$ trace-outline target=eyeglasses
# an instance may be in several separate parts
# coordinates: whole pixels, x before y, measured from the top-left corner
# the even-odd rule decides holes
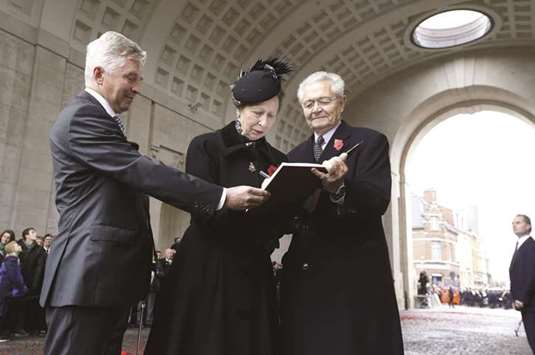
[[[338,99],[338,96],[332,96],[330,97],[322,97],[312,100],[308,100],[302,103],[302,107],[305,109],[309,110],[313,109],[316,103],[321,107],[325,107],[329,105]]]

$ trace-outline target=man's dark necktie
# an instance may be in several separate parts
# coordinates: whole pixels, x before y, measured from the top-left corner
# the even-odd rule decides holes
[[[126,134],[126,130],[124,124],[119,116],[112,116],[113,119],[117,124],[121,130],[124,135]]]
[[[514,253],[513,254],[512,261],[513,263],[516,257],[518,252],[519,240],[517,240],[515,247]]]
[[[319,136],[314,143],[313,148],[313,152],[316,162],[319,162],[320,157],[323,151],[322,146],[324,144],[324,140],[323,136]]]

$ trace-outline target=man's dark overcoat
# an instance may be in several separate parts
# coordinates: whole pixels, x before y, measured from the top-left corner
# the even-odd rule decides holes
[[[199,219],[196,214],[192,214],[191,224],[185,233],[173,261],[170,271],[161,284],[161,291],[156,302],[155,317],[145,354],[152,355],[275,355],[277,320],[274,283],[270,255],[280,233],[282,211],[265,211],[261,214],[224,210],[218,212],[210,219]],[[187,156],[186,171],[214,183],[227,187],[239,185],[259,186],[263,180],[257,170],[269,171],[286,159],[285,155],[274,148],[263,138],[253,143],[238,134],[233,121],[221,130],[196,137],[190,144]]]
[[[29,290],[28,294],[37,299],[42,289],[47,254],[44,248],[35,243],[25,250],[21,252],[20,257],[21,269],[24,280]]]
[[[393,355],[404,354],[399,317],[387,247],[381,219],[390,201],[391,181],[388,143],[385,136],[370,129],[352,127],[342,121],[323,151],[320,161],[326,160],[348,149],[358,142],[362,142],[356,150],[350,154],[347,161],[348,171],[344,181],[346,188],[345,200],[342,206],[335,204],[326,191],[322,191],[318,203],[312,212],[304,213],[298,232],[294,234],[289,250],[284,257],[281,290],[283,355]],[[289,153],[289,160],[299,162],[313,162],[313,136]]]

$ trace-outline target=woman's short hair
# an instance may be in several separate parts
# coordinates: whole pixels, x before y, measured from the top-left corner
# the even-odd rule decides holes
[[[112,72],[124,64],[128,58],[132,58],[138,60],[143,66],[146,59],[146,52],[135,42],[120,33],[112,31],[104,32],[98,39],[91,42],[87,45],[86,61],[85,66],[85,81],[86,85],[93,81],[93,72],[96,67],[101,67],[108,72]]]
[[[303,98],[304,92],[304,87],[311,84],[318,82],[324,81],[328,81],[331,83],[331,87],[334,94],[340,97],[344,96],[345,85],[344,81],[339,74],[322,71],[318,71],[311,74],[302,81],[299,85],[297,92],[297,96],[300,103],[301,103]]]
[[[6,254],[10,254],[13,253],[21,251],[19,250],[20,246],[16,241],[12,241],[7,244],[6,245],[4,249]]]

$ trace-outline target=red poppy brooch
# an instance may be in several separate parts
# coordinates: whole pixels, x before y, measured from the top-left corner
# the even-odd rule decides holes
[[[339,151],[343,148],[344,144],[344,141],[340,139],[335,139],[333,145],[336,150]]]
[[[269,176],[272,176],[274,172],[278,169],[278,166],[272,164],[268,167],[267,172]]]

